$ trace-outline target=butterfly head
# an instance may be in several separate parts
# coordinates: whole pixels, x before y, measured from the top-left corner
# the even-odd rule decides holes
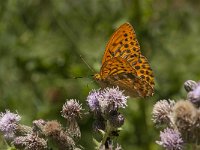
[[[94,74],[95,81],[96,80],[98,81],[101,80],[101,77],[99,73],[98,73]]]

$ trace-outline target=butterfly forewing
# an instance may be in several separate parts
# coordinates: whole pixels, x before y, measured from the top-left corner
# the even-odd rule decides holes
[[[119,27],[111,37],[106,47],[106,49],[102,60],[102,64],[103,64],[108,60],[114,57],[119,57],[119,56],[125,59],[130,62],[135,62],[138,60],[140,53],[141,55],[140,48],[138,41],[137,41],[135,32],[133,28],[129,23],[125,23]]]

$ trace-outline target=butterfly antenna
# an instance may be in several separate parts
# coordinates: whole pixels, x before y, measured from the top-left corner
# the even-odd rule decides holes
[[[80,56],[81,60],[82,60],[93,73],[95,73],[95,72],[91,66],[87,63],[81,55]],[[92,74],[91,76],[93,76]]]
[[[81,76],[73,77],[74,79],[85,78],[89,78],[95,76],[93,75],[88,75],[90,76],[83,77]]]

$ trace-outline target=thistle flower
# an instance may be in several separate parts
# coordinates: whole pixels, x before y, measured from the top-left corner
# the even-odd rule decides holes
[[[100,109],[98,98],[99,97],[101,96],[100,90],[92,90],[89,94],[86,101],[87,101],[89,107],[92,112],[98,112]]]
[[[112,88],[104,88],[106,89],[102,90],[102,93],[103,97],[98,101],[102,101],[107,102],[108,106],[110,106],[110,109],[113,110],[117,110],[119,108],[125,108],[127,105],[127,98],[129,98],[129,96],[125,96],[123,93],[123,91],[121,91],[120,92],[119,87],[114,88],[114,87]]]
[[[198,140],[199,135],[198,124],[198,112],[196,108],[194,106],[190,101],[185,101],[181,100],[176,103],[173,109],[173,113],[172,116],[174,124],[179,131],[182,135],[182,139],[183,138],[185,142],[192,143],[196,143]]]
[[[179,130],[185,132],[187,130],[191,130],[191,128],[196,122],[198,117],[197,114],[197,110],[194,106],[190,101],[186,101],[183,100],[179,101],[175,104],[175,105],[173,109],[173,112],[172,117],[174,121],[174,122]]]
[[[127,105],[127,100],[128,96],[125,96],[123,93],[123,91],[120,91],[118,87],[114,88],[115,87],[111,88],[106,88],[102,90],[92,90],[89,94],[87,98],[87,101],[91,111],[94,112],[100,112],[105,114],[112,110],[118,110],[118,108],[125,108]]]
[[[83,110],[81,104],[77,103],[79,102],[73,99],[72,99],[68,101],[63,105],[63,108],[61,112],[63,117],[67,119],[69,124],[69,126],[67,130],[68,132],[71,136],[72,137],[76,138],[80,138],[81,136],[81,134],[80,129],[76,120],[77,118],[81,118],[81,111]]]
[[[22,136],[16,137],[12,143],[14,144],[16,148],[30,150],[43,150],[47,149],[47,141],[46,141],[42,138],[39,137],[35,134],[27,134],[26,136]]]
[[[160,135],[160,137],[161,141],[156,141],[156,143],[162,146],[167,150],[182,150],[183,145],[183,141],[181,137],[181,134],[177,131],[169,128],[165,128],[163,132],[161,130]]]
[[[78,101],[74,99],[71,99],[67,101],[66,102],[63,106],[61,113],[64,118],[66,118],[69,122],[74,121],[78,118],[81,118],[81,111],[83,110],[81,104],[80,105]]]
[[[193,91],[197,86],[197,83],[195,81],[191,80],[187,80],[184,84],[184,87],[187,92]]]
[[[152,119],[155,124],[162,124],[164,123],[169,124],[170,122],[170,114],[172,111],[172,109],[175,103],[173,100],[161,100],[159,101],[154,105],[152,115]]]
[[[9,139],[9,138],[13,138],[14,136],[15,131],[17,127],[18,123],[21,119],[21,117],[17,114],[12,113],[8,110],[7,109],[5,113],[1,113],[0,116],[0,131],[3,132],[4,136]]]
[[[193,87],[193,90],[189,92],[187,96],[188,100],[192,102],[194,104],[198,106],[200,106],[200,83],[198,83],[195,87],[194,89]]]

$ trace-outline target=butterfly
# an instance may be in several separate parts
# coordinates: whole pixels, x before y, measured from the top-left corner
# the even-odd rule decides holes
[[[99,73],[94,74],[94,79],[103,87],[109,87],[118,86],[122,90],[124,90],[127,95],[134,97],[143,97],[152,96],[154,93],[154,84],[155,86],[153,72],[148,62],[146,57],[141,54],[140,47],[138,41],[137,41],[135,32],[131,24],[125,23],[119,27],[114,33],[111,37],[106,47],[102,61],[102,65]]]

